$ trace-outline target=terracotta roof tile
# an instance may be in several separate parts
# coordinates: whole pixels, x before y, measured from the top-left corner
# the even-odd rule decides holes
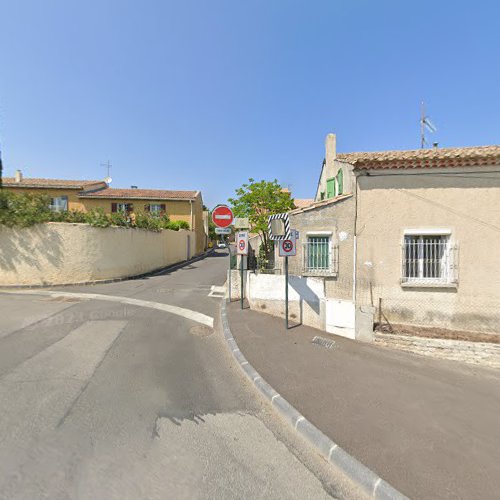
[[[129,189],[107,188],[105,189],[80,193],[79,198],[101,198],[116,199],[120,198],[127,199],[151,199],[149,200],[166,199],[193,200],[197,197],[198,191],[184,191],[149,189]]]
[[[1,179],[4,186],[14,187],[35,188],[56,188],[79,189],[83,189],[88,186],[105,182],[99,180],[76,180],[58,179],[36,178],[23,178],[20,182],[16,182],[15,178],[11,177],[6,177]]]
[[[352,197],[352,194],[343,194],[335,197],[324,200],[317,201],[312,203],[307,206],[301,208],[297,208],[287,213],[291,214],[295,214],[311,210],[342,201]]]
[[[433,168],[487,166],[500,164],[500,145],[465,147],[457,148],[441,148],[371,152],[337,153],[337,159],[349,162],[359,169],[381,169],[404,168]]]
[[[314,203],[314,199],[294,199],[295,208],[304,208]]]

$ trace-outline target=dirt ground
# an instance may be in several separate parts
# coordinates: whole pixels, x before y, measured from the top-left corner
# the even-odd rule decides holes
[[[401,335],[415,336],[428,338],[467,341],[500,344],[500,334],[452,330],[441,328],[433,328],[409,325],[383,323],[383,324],[376,325],[375,330],[380,333],[391,333]]]

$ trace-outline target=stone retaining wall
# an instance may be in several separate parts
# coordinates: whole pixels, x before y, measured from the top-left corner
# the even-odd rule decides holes
[[[442,359],[458,361],[467,363],[487,366],[495,368],[500,368],[500,344],[434,339],[411,336],[380,333],[375,333],[375,340],[376,344],[386,347],[394,348],[426,356]]]

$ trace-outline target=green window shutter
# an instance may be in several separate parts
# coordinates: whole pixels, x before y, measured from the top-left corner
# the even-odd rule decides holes
[[[343,170],[341,169],[340,168],[337,174],[337,178],[338,192],[339,195],[343,193]]]
[[[335,178],[332,178],[327,180],[327,198],[331,198],[335,196]]]

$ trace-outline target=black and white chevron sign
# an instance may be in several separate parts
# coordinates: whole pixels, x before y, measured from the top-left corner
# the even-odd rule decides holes
[[[269,216],[268,221],[268,231],[270,239],[276,241],[288,239],[290,238],[290,223],[288,213],[280,213],[282,214],[277,214]],[[282,220],[284,224],[285,234],[283,235],[277,235],[273,234],[272,229],[272,220]]]

